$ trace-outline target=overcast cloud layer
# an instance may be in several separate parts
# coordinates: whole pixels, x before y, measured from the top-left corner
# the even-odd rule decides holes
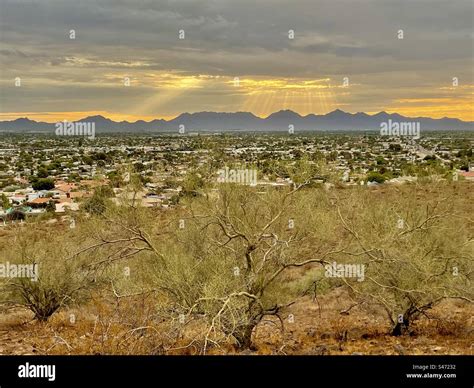
[[[109,112],[119,115],[169,117],[184,111],[227,111],[248,110],[264,116],[274,110],[290,108],[303,113],[324,113],[338,107],[349,112],[395,110],[413,115],[448,116],[473,120],[473,2],[469,0],[311,0],[210,1],[70,0],[0,0],[0,86],[0,111],[3,117],[13,117],[11,112],[46,115],[50,112]],[[130,88],[124,85],[125,76],[131,78]],[[185,39],[179,40],[179,30],[185,30]],[[21,78],[21,87],[15,87],[15,77]],[[344,77],[348,77],[349,87],[342,87]],[[70,30],[75,30],[76,38],[70,40]],[[294,30],[294,39],[289,39],[288,30]],[[398,39],[398,30],[403,30],[404,39]],[[453,76],[459,80],[459,86],[453,86]]]

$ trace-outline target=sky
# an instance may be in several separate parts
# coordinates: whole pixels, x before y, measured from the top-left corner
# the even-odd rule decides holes
[[[324,114],[337,109],[355,113],[397,112],[406,116],[451,117],[474,121],[474,2],[470,0],[157,0],[0,0],[0,121],[21,117],[50,122],[79,119],[91,115],[100,114],[112,119],[134,121],[139,119],[172,118],[183,112],[216,111],[247,111],[263,117],[281,109],[290,109],[301,114]]]

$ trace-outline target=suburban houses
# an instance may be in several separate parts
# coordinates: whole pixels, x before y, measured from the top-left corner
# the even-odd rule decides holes
[[[143,135],[128,139],[117,136],[99,136],[93,140],[57,138],[32,134],[5,136],[0,153],[0,221],[50,213],[63,214],[76,211],[98,191],[106,189],[110,200],[116,204],[135,202],[145,207],[166,209],[176,203],[177,199],[189,188],[189,174],[196,171],[199,179],[218,183],[219,171],[230,168],[255,170],[254,186],[290,186],[294,183],[286,171],[304,159],[309,165],[317,165],[322,159],[333,176],[333,183],[327,182],[329,188],[334,183],[353,185],[403,184],[416,181],[420,176],[435,176],[439,179],[453,179],[474,180],[474,170],[471,141],[461,136],[453,138],[434,133],[418,139],[387,138],[371,134],[322,134],[284,135],[279,134],[229,135],[221,134],[174,135],[153,136]],[[126,187],[138,177],[141,188],[137,191],[131,191]],[[329,177],[319,177],[321,184]]]

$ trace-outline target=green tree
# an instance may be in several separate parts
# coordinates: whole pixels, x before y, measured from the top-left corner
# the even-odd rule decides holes
[[[34,190],[49,190],[55,187],[54,182],[54,180],[49,178],[40,178],[32,183],[32,186]]]
[[[9,201],[5,194],[1,193],[3,194],[0,197],[0,201],[1,205],[4,210],[9,209],[11,206]]]
[[[47,212],[54,213],[56,209],[56,207],[54,201],[50,201],[47,203],[46,210]]]
[[[47,169],[42,167],[38,169],[37,177],[40,178],[47,178],[49,175],[49,173]]]
[[[377,172],[370,172],[367,176],[367,181],[369,182],[373,182],[380,183],[380,184],[385,182],[385,177],[381,174]]]
[[[183,189],[182,193],[184,194],[182,195],[194,196],[198,195],[198,190],[199,190],[204,186],[204,182],[201,176],[196,172],[191,172],[186,175],[186,176],[184,181],[182,185]]]
[[[94,193],[94,195],[84,203],[83,207],[85,211],[89,213],[99,215],[104,213],[107,207],[106,203],[106,199],[102,196],[100,194]]]

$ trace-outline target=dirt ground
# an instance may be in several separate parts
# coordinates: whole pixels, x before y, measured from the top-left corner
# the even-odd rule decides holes
[[[317,301],[310,297],[301,298],[286,311],[283,331],[279,320],[266,320],[260,324],[254,332],[255,349],[244,351],[243,354],[267,354],[352,355],[447,355],[474,354],[474,307],[462,301],[446,301],[430,312],[430,319],[423,317],[413,325],[411,334],[399,337],[389,336],[390,326],[385,316],[376,312],[370,313],[358,306],[354,307],[346,315],[340,312],[349,307],[348,300],[342,289],[335,289],[328,294],[318,297]],[[118,344],[123,344],[123,329],[112,320],[107,324],[102,323],[99,331],[87,305],[80,310],[63,311],[57,314],[47,323],[32,321],[29,313],[20,309],[0,315],[0,354],[20,355],[49,354],[162,354],[153,350],[151,346],[131,346],[126,344],[119,350]],[[209,348],[209,354],[240,354],[231,345],[218,348]],[[163,354],[194,354],[199,353],[188,346],[183,349],[165,352]],[[78,319],[73,324],[68,320],[72,311]]]

